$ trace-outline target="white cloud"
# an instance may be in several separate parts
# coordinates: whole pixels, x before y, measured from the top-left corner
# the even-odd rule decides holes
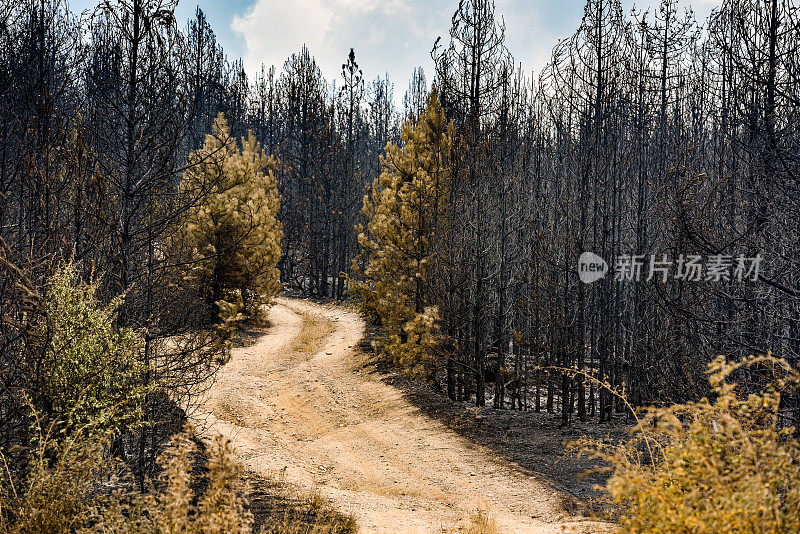
[[[254,72],[263,64],[269,65],[273,64],[280,68],[288,55],[300,49],[302,45],[306,44],[313,48],[323,48],[325,37],[329,32],[333,13],[330,7],[324,0],[294,0],[290,2],[284,2],[277,0],[262,0],[255,3],[251,9],[243,16],[235,16],[232,25],[233,30],[242,35],[246,41],[247,52],[244,60],[247,71]]]
[[[341,67],[351,47],[355,49],[357,60],[367,81],[388,72],[395,85],[395,101],[400,102],[413,68],[422,65],[431,80],[433,67],[429,52],[438,35],[447,41],[452,14],[458,5],[458,0],[255,0],[255,4],[243,15],[234,17],[232,29],[244,39],[246,46],[244,61],[248,72],[257,72],[262,64],[275,66],[280,72],[286,59],[306,44],[328,80],[336,79],[339,85]],[[507,45],[517,63],[521,63],[527,74],[538,73],[550,59],[551,50],[560,39],[570,36],[581,22],[584,0],[496,0],[496,14],[504,17],[507,29]],[[720,4],[722,0],[681,0],[682,7],[693,3],[698,21],[702,23],[712,8]],[[628,13],[634,2],[641,8],[657,6],[660,0],[623,0],[623,9]]]
[[[231,28],[244,38],[246,44],[245,65],[248,72],[256,72],[262,64],[275,65],[279,71],[288,57],[299,50],[304,43],[310,49],[327,80],[339,79],[342,65],[345,61],[351,47],[355,49],[357,61],[368,81],[388,71],[396,85],[395,95],[401,97],[413,68],[421,64],[428,70],[432,67],[429,52],[437,35],[446,33],[449,27],[450,5],[432,6],[424,0],[295,0],[288,2],[277,0],[258,0],[246,14],[234,18]]]

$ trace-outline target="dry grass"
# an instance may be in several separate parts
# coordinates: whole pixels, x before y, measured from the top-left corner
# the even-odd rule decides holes
[[[500,530],[495,521],[488,511],[478,509],[470,516],[468,525],[464,532],[467,534],[500,534]]]
[[[235,460],[230,442],[220,437],[203,446],[190,427],[176,436],[158,460],[162,470],[158,479],[150,483],[146,494],[140,494],[127,467],[104,454],[105,445],[100,441],[74,439],[58,444],[43,440],[38,452],[32,457],[33,469],[21,480],[13,480],[8,469],[0,488],[0,532],[23,534],[43,533],[112,532],[142,533],[161,532],[246,534],[250,532],[253,519],[239,491],[241,467]]]
[[[768,355],[751,356],[738,362],[730,362],[720,356],[708,365],[708,376],[713,395],[695,402],[648,410],[640,417],[638,426],[630,439],[619,444],[609,444],[584,440],[582,446],[605,459],[614,469],[606,488],[621,509],[621,532],[662,534],[691,532],[699,534],[715,534],[723,532],[746,534],[770,534],[800,532],[800,444],[794,433],[794,428],[782,426],[782,395],[795,392],[800,382],[800,373],[786,362]],[[767,386],[760,392],[738,387],[736,379],[756,377]]]
[[[305,491],[286,483],[278,478],[257,478],[250,481],[251,492],[248,496],[251,510],[255,518],[254,532],[265,534],[349,534],[359,532],[354,516],[340,513],[317,491]]]
[[[31,476],[17,484],[10,483],[8,470],[0,488],[0,532],[22,534],[86,532],[126,532],[132,534],[156,532],[215,533],[243,534],[253,532],[268,534],[349,534],[359,531],[354,517],[337,512],[318,491],[304,492],[278,478],[252,478],[248,481],[242,481],[243,468],[235,459],[231,443],[221,437],[204,443],[198,439],[191,428],[175,436],[159,460],[162,470],[160,477],[149,485],[149,491],[143,495],[138,492],[125,466],[104,456],[102,443],[71,442],[59,451],[54,462],[45,461],[43,452],[35,457]]]
[[[244,426],[248,423],[245,420],[241,411],[229,402],[223,400],[219,402],[215,410],[216,416],[221,419],[231,422],[239,426]]]
[[[333,330],[333,325],[331,321],[326,318],[319,315],[307,312],[303,312],[302,317],[302,323],[300,332],[290,346],[291,351],[295,353],[310,354],[314,354],[322,347],[323,341]]]

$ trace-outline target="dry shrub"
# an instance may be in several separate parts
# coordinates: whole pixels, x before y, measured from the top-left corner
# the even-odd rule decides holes
[[[750,357],[734,364],[719,356],[708,366],[708,374],[713,396],[695,402],[648,410],[640,420],[631,439],[621,444],[588,443],[588,447],[611,464],[612,473],[606,487],[621,509],[620,523],[622,533],[779,533],[800,532],[800,445],[793,428],[783,427],[781,417],[781,396],[800,382],[800,375],[783,360],[767,356]],[[763,375],[766,369],[768,386],[755,393],[743,393],[732,378],[759,372]]]
[[[221,436],[214,438],[207,449],[208,459],[205,465],[207,472],[203,477],[207,482],[203,491],[196,494],[195,489],[200,478],[194,469],[197,458],[197,440],[189,427],[181,433],[174,437],[171,444],[159,458],[159,463],[163,469],[160,478],[145,496],[127,496],[117,495],[109,502],[101,502],[97,513],[102,519],[92,530],[106,532],[155,532],[197,534],[227,533],[234,534],[251,532],[253,519],[240,494],[241,466],[236,462],[230,442]]]
[[[306,516],[296,510],[287,510],[284,514],[283,518],[265,525],[260,530],[260,534],[350,534],[358,531],[355,519],[349,516],[344,521],[333,512],[329,513],[324,510],[318,510]]]
[[[204,490],[197,495],[194,490],[200,477],[193,469],[198,460],[196,439],[189,428],[175,437],[158,460],[163,469],[159,479],[150,485],[150,492],[144,495],[137,492],[130,476],[122,464],[105,456],[102,441],[71,439],[60,445],[55,460],[47,460],[48,440],[41,440],[41,450],[33,456],[31,468],[23,483],[14,483],[7,469],[0,492],[0,531],[12,533],[122,532],[135,533],[249,533],[252,529],[252,517],[240,495],[240,466],[236,463],[229,441],[217,436],[208,447]]]
[[[355,518],[351,515],[339,512],[316,490],[308,491],[288,483],[280,478],[264,480],[253,488],[258,490],[250,495],[253,511],[257,520],[257,531],[262,534],[352,534],[359,531]]]
[[[235,459],[230,441],[218,435],[214,440],[211,447],[211,453],[208,463],[208,475],[209,483],[197,507],[199,532],[210,533],[218,532],[223,533],[251,532],[253,519],[249,511],[245,509],[244,503],[239,493],[242,466]]]
[[[470,516],[468,527],[463,531],[467,534],[499,534],[500,530],[492,516],[486,511],[478,509]]]
[[[146,494],[139,493],[130,472],[123,463],[107,456],[107,443],[96,439],[96,434],[80,433],[58,443],[46,438],[39,439],[40,449],[32,454],[28,475],[21,481],[13,481],[12,473],[6,467],[0,490],[0,532],[15,534],[64,533],[82,532],[125,533],[241,534],[253,532],[254,518],[243,494],[249,491],[241,481],[242,467],[235,459],[230,442],[220,435],[201,448],[191,428],[175,436],[157,462],[162,467],[160,477],[150,483]],[[285,484],[272,481],[281,497],[265,496],[273,502],[259,526],[258,532],[277,534],[349,534],[357,532],[357,525],[353,516],[340,514],[318,492],[302,493]]]
[[[112,466],[103,460],[102,447],[99,443],[79,440],[80,433],[59,443],[55,459],[48,459],[53,453],[54,442],[49,439],[41,439],[31,455],[27,468],[29,474],[21,481],[16,481],[11,469],[3,457],[4,471],[0,486],[0,531],[16,534],[58,533],[80,531],[89,525],[92,513],[87,504],[93,500],[93,491],[99,480],[107,478]]]

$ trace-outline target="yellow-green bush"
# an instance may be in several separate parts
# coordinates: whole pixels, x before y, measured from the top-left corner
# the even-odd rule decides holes
[[[21,352],[19,365],[20,375],[25,377],[24,391],[43,426],[56,433],[60,437],[79,428],[118,432],[130,429],[138,423],[144,398],[148,390],[140,384],[140,376],[144,369],[137,358],[141,343],[139,336],[129,329],[115,329],[112,324],[119,301],[103,307],[96,298],[96,285],[83,283],[78,280],[73,265],[67,264],[55,273],[48,282],[38,310],[40,317],[34,321]]]
[[[613,471],[606,488],[623,510],[620,519],[621,532],[638,533],[800,533],[800,444],[792,428],[783,427],[780,419],[781,395],[798,384],[798,373],[784,361],[767,355],[732,363],[720,356],[709,365],[708,372],[713,394],[696,402],[648,410],[638,425],[632,439],[619,445],[594,444],[596,451],[611,464]],[[758,393],[744,393],[731,379],[735,374],[759,372],[768,385]]]

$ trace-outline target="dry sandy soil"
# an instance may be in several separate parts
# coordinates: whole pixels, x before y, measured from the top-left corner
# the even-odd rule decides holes
[[[426,415],[406,399],[403,392],[367,369],[357,347],[364,334],[364,323],[356,313],[334,306],[323,306],[302,300],[279,299],[269,313],[270,329],[233,351],[231,360],[218,374],[202,408],[195,417],[208,432],[224,434],[234,441],[239,459],[252,472],[316,490],[343,512],[354,514],[362,532],[398,533],[461,532],[466,518],[477,509],[488,510],[502,532],[607,532],[610,526],[571,516],[563,510],[564,495],[545,479],[531,475],[498,457],[489,449],[456,433],[441,421]],[[298,344],[304,315],[332,325],[313,351],[297,350],[309,344]]]

